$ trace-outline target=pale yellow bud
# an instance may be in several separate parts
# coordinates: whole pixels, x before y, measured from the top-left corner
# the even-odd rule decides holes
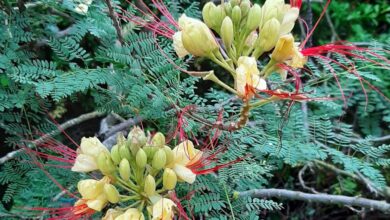
[[[281,33],[279,34],[284,35],[289,33],[293,30],[295,23],[299,16],[299,9],[295,7],[286,6],[288,7],[284,14],[284,16],[281,25]]]
[[[234,24],[235,27],[238,28],[239,28],[241,21],[242,16],[241,12],[241,8],[238,6],[234,6],[234,8],[232,10],[232,20]]]
[[[227,16],[231,16],[232,12],[232,4],[231,6],[230,2],[228,2],[224,4],[224,6],[225,12]]]
[[[240,2],[240,0],[230,0],[230,4],[234,7],[234,6],[238,6]]]
[[[213,13],[216,9],[216,5],[212,2],[207,2],[204,6],[202,10],[203,21],[205,22],[208,27],[212,28],[216,26],[215,24],[215,20],[212,15]]]
[[[244,17],[247,16],[247,15],[249,12],[251,8],[251,4],[250,0],[242,0],[240,6],[242,12],[242,16]]]
[[[129,148],[126,146],[128,145],[122,144],[123,145],[119,146],[119,153],[121,157],[121,159],[125,158],[130,161],[132,158]]]
[[[173,208],[177,206],[176,205],[172,200],[164,198],[162,198],[154,204],[152,208],[152,220],[169,220],[173,219],[174,215],[174,211]]]
[[[279,21],[275,18],[272,18],[265,23],[263,28],[260,33],[260,35],[256,43],[256,47],[254,52],[253,55],[256,59],[260,56],[265,52],[269,51],[274,48],[279,38],[280,29],[280,25]]]
[[[107,200],[111,203],[118,203],[120,199],[120,195],[118,191],[114,185],[110,184],[105,184],[104,187],[104,191],[107,197]]]
[[[151,141],[153,146],[155,146],[159,148],[163,148],[165,145],[165,138],[164,134],[160,133],[162,132],[157,132],[153,137]]]
[[[83,199],[89,200],[90,199],[94,199],[103,192],[104,184],[103,182],[91,179],[86,179],[88,180],[83,180],[79,181],[77,185],[78,191],[81,195]]]
[[[250,32],[251,32],[257,28],[258,28],[260,20],[262,15],[261,12],[261,8],[258,4],[254,4],[250,9],[248,15],[246,26],[247,31]]]
[[[166,155],[164,150],[163,149],[159,149],[155,154],[152,161],[152,167],[155,169],[159,170],[163,168],[166,164]]]
[[[115,165],[118,165],[120,163],[121,159],[120,153],[119,151],[119,147],[118,145],[114,145],[111,150],[111,157]]]
[[[225,18],[222,23],[221,28],[221,37],[224,44],[227,50],[229,50],[233,42],[234,33],[234,29],[232,21],[230,18],[231,17],[225,17]]]
[[[108,175],[114,173],[116,170],[116,168],[109,154],[105,152],[101,152],[99,155],[98,160],[98,165],[99,169],[103,174]]]
[[[214,51],[216,51],[220,48],[209,28],[204,23],[197,19],[187,17],[184,13],[179,19],[179,25],[181,29],[182,33],[182,41],[185,49],[190,53],[195,56],[203,57],[208,55]]]
[[[174,154],[172,150],[169,146],[164,146],[163,150],[165,151],[166,157],[166,164],[171,164],[174,160]]]
[[[139,149],[136,155],[136,163],[138,167],[143,168],[146,166],[147,162],[147,156],[144,150],[143,149]]]
[[[163,187],[168,190],[173,190],[175,187],[177,182],[177,178],[176,174],[173,170],[169,168],[165,168],[163,175]]]
[[[145,152],[147,156],[148,160],[152,160],[154,156],[154,155],[159,148],[154,146],[145,146],[143,149]]]
[[[145,219],[143,213],[141,213],[138,209],[134,208],[130,208],[126,210],[126,212],[114,219],[117,220],[143,220]]]
[[[130,148],[133,154],[137,153],[132,151],[134,150],[131,148],[135,148],[137,150],[141,147],[145,145],[147,141],[147,138],[144,132],[140,127],[136,126],[129,132],[127,139],[130,143]]]
[[[154,180],[153,176],[149,175],[145,178],[144,191],[148,196],[151,196],[155,194],[156,187],[155,178]]]
[[[121,177],[123,180],[128,181],[130,177],[131,173],[131,171],[130,164],[128,160],[124,158],[125,159],[122,159],[119,165],[119,173]]]

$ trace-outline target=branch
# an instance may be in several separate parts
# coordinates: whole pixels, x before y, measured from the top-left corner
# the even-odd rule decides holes
[[[259,198],[268,198],[273,197],[281,199],[298,200],[308,202],[331,204],[337,205],[356,206],[371,209],[379,210],[385,212],[390,212],[390,204],[384,201],[380,201],[363,198],[355,197],[351,197],[339,195],[333,195],[321,193],[317,194],[313,194],[296,191],[281,189],[256,189],[242,192],[237,192],[240,197],[247,197],[247,196]]]
[[[78,117],[70,120],[60,125],[59,124],[59,128],[49,133],[44,135],[36,140],[32,141],[33,144],[38,145],[42,143],[49,138],[58,134],[61,133],[61,130],[66,130],[66,129],[79,124],[83,122],[87,121],[91,119],[103,116],[106,113],[99,112],[93,111],[95,112],[88,113],[81,115]],[[23,151],[23,149],[19,149],[8,153],[8,154],[1,158],[0,159],[0,164],[2,164],[13,158],[19,153]]]
[[[111,0],[105,0],[107,6],[109,11],[109,15],[111,19],[116,30],[117,35],[118,39],[122,46],[124,43],[124,41],[121,30],[117,17],[111,4]]]
[[[136,118],[129,119],[111,128],[106,132],[100,135],[105,139],[106,139],[110,137],[120,131],[128,130],[133,126],[136,124],[140,123],[143,119],[142,117],[134,117]]]

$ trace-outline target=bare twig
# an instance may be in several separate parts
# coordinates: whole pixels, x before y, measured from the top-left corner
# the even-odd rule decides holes
[[[116,134],[118,132],[126,130],[126,131],[130,130],[131,127],[139,123],[143,120],[142,117],[134,117],[136,118],[129,119],[111,128],[106,132],[102,134],[103,138],[106,139],[111,136]]]
[[[106,113],[99,112],[93,111],[95,112],[88,113],[81,115],[78,117],[70,120],[60,125],[59,124],[59,129],[54,130],[50,133],[46,134],[39,138],[33,141],[32,140],[33,145],[38,145],[42,143],[49,138],[53,136],[57,135],[62,132],[61,131],[89,120],[95,118],[103,116]],[[2,164],[13,158],[19,153],[23,151],[23,149],[19,149],[8,153],[8,154],[1,158],[0,159],[0,164]]]
[[[321,193],[317,194],[313,194],[283,189],[256,189],[242,192],[237,192],[240,197],[247,197],[247,196],[259,198],[272,198],[272,197],[281,199],[298,200],[307,202],[311,202],[329,204],[341,205],[350,206],[354,206],[366,208],[373,210],[379,210],[385,212],[390,212],[390,204],[384,201],[373,200],[364,198],[356,197],[351,197],[339,195],[334,195]]]
[[[314,193],[318,194],[319,192],[314,189],[315,188],[309,187],[307,186],[303,178],[303,176],[305,172],[309,166],[310,165],[306,165],[299,171],[298,176],[298,178],[301,186],[305,189],[312,192],[313,193]]]
[[[109,15],[111,19],[116,30],[117,36],[119,41],[122,45],[124,44],[124,40],[123,38],[121,29],[119,24],[118,19],[111,4],[111,0],[105,0],[107,6],[109,11]]]

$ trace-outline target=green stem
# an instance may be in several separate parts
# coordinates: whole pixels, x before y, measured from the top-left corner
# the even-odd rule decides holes
[[[235,80],[236,77],[236,73],[234,69],[230,67],[230,66],[223,58],[223,61],[220,61],[212,52],[209,56],[210,59],[214,62],[222,67],[226,70],[232,75]]]
[[[207,75],[207,76],[202,79],[207,80],[208,80],[212,81],[216,83],[230,92],[236,95],[237,95],[237,94],[236,90],[235,90],[228,85],[223,82],[216,77],[218,76],[215,76],[214,72],[211,72],[211,73]]]
[[[273,96],[272,97],[255,102],[251,104],[250,105],[251,108],[255,108],[263,106],[274,101],[278,100],[280,98]]]
[[[227,189],[225,183],[224,185],[224,189],[226,197],[231,213],[232,217],[232,220],[236,220],[235,219],[233,208],[231,203],[230,200]]]

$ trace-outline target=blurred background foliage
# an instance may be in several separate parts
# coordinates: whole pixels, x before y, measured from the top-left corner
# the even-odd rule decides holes
[[[23,139],[34,140],[44,134],[58,129],[47,116],[49,111],[60,124],[89,112],[99,111],[95,118],[66,130],[77,143],[84,136],[98,135],[103,140],[107,138],[98,131],[104,115],[114,113],[124,119],[141,117],[147,130],[173,134],[177,123],[177,109],[190,105],[197,105],[196,113],[205,119],[215,120],[223,102],[224,121],[234,120],[238,113],[240,104],[230,95],[206,82],[182,74],[171,65],[156,45],[156,41],[176,64],[190,68],[205,69],[211,64],[202,60],[179,60],[175,58],[169,41],[165,39],[156,39],[150,34],[125,22],[121,23],[125,44],[121,45],[118,39],[104,1],[94,0],[86,15],[80,14],[74,10],[77,0],[51,0],[31,1],[2,0],[0,4],[0,143],[2,156],[24,144]],[[322,192],[339,195],[360,196],[381,200],[389,199],[389,139],[383,138],[389,134],[390,105],[383,97],[368,88],[368,102],[357,79],[339,69],[337,73],[345,93],[350,95],[345,109],[341,100],[307,102],[308,110],[304,110],[302,103],[295,103],[286,120],[289,102],[270,105],[252,112],[249,127],[234,133],[224,132],[220,141],[230,147],[220,162],[228,161],[251,153],[250,158],[227,169],[223,169],[216,175],[202,176],[190,187],[183,185],[178,192],[181,197],[190,192],[196,192],[192,200],[182,201],[186,208],[198,219],[230,219],[233,215],[239,219],[356,219],[360,217],[385,218],[389,216],[379,211],[353,209],[349,207],[281,200],[266,200],[254,198],[233,198],[232,192],[260,188],[281,188],[311,192],[300,183],[302,177],[308,186]],[[342,40],[353,41],[369,47],[386,47],[390,42],[390,6],[387,0],[359,1],[337,0],[332,3],[313,38],[313,45]],[[46,215],[27,211],[25,207],[58,207],[75,202],[65,196],[59,196],[60,190],[33,163],[25,163],[30,160],[25,154],[21,153],[1,165],[0,177],[2,202],[1,216],[8,219],[42,217]],[[333,96],[340,97],[340,92],[332,76],[326,68],[319,68],[317,61],[311,61],[308,66],[315,77],[306,79],[307,92],[314,92],[319,97]],[[390,98],[390,81],[388,71],[370,67],[368,63],[355,63],[363,69],[358,72]],[[207,1],[174,0],[165,3],[176,18],[183,12],[195,17],[200,17],[199,9]],[[301,14],[303,19],[315,22],[323,8],[324,1],[305,1]],[[67,188],[71,188],[81,177],[59,169],[49,168],[49,172]],[[206,126],[194,120],[188,119],[188,124],[184,129],[199,138],[207,136],[209,132]],[[130,7],[126,1],[111,1],[124,8]],[[68,144],[72,144],[62,135],[55,135],[56,139]],[[295,35],[300,36],[301,31],[297,24]]]

